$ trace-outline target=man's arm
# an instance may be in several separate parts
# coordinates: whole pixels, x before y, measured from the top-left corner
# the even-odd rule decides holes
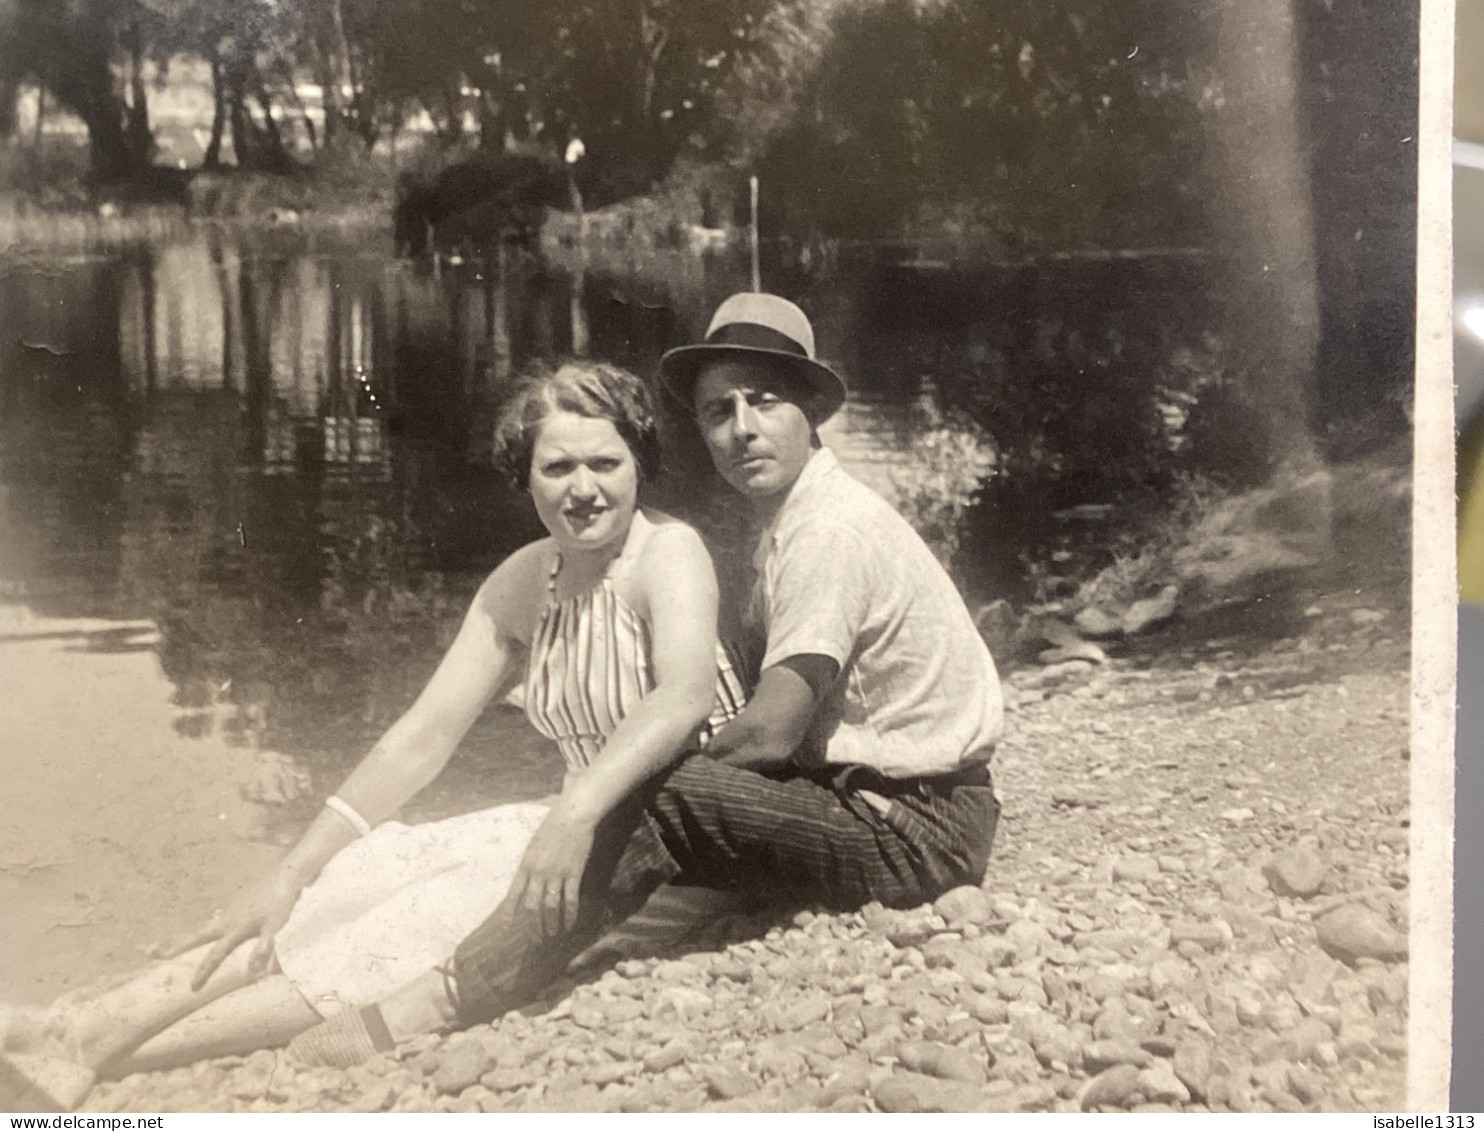
[[[804,654],[787,658],[764,670],[754,693],[742,712],[715,735],[707,749],[708,756],[729,764],[765,774],[787,763],[804,738],[816,710],[838,675],[839,667],[833,659],[819,654]]]

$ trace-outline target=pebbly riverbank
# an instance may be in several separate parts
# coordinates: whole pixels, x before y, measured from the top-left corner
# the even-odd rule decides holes
[[[456,1110],[467,1111],[1397,1110],[1404,1105],[1407,1025],[1408,677],[1405,613],[1361,606],[1354,600],[1320,602],[1304,635],[1241,654],[1214,642],[1176,654],[1034,669],[1008,679],[1009,725],[993,769],[1006,808],[985,887],[953,891],[928,908],[823,914],[808,909],[730,917],[664,952],[588,962],[536,1006],[458,1035],[421,1038],[354,1070],[297,1070],[274,1050],[98,1084],[84,1107],[90,1111]]]

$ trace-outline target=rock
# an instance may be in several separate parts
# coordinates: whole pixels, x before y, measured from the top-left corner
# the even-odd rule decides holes
[[[441,1095],[456,1095],[465,1089],[479,1082],[481,1078],[492,1066],[492,1060],[481,1041],[471,1038],[451,1040],[445,1047],[438,1065],[432,1076],[432,1082],[437,1093]]]
[[[1156,879],[1160,876],[1159,864],[1155,857],[1146,855],[1128,855],[1116,859],[1113,864],[1113,877],[1116,881],[1146,883]]]
[[[953,889],[941,896],[933,905],[934,912],[939,915],[950,928],[972,923],[977,925],[988,922],[993,916],[987,897],[979,887],[964,885]]]
[[[1178,605],[1179,587],[1173,584],[1164,586],[1156,597],[1134,602],[1123,614],[1120,627],[1126,636],[1135,636],[1173,617]]]
[[[1222,820],[1236,824],[1244,823],[1250,820],[1255,816],[1255,812],[1250,808],[1244,807],[1237,807],[1224,810],[1219,815]]]
[[[1024,961],[1035,957],[1041,950],[1054,944],[1054,940],[1045,927],[1028,919],[1019,919],[1009,925],[1003,936],[1006,943],[1014,947],[1018,959]]]
[[[1321,917],[1315,924],[1319,944],[1324,952],[1353,966],[1362,958],[1392,960],[1405,957],[1408,952],[1408,941],[1405,936],[1393,930],[1388,922],[1376,912],[1360,904],[1350,904],[1336,909]]]
[[[1121,1064],[1102,1071],[1083,1087],[1077,1098],[1077,1102],[1081,1111],[1089,1111],[1099,1106],[1122,1107],[1129,1097],[1138,1090],[1140,1069],[1130,1064]]]
[[[1303,848],[1298,848],[1275,857],[1262,870],[1271,890],[1280,897],[1308,898],[1318,893],[1327,873],[1327,866],[1315,853]]]
[[[1226,934],[1214,923],[1201,923],[1177,920],[1171,924],[1171,940],[1177,945],[1184,942],[1194,943],[1203,951],[1214,951],[1220,949],[1227,940]]]
[[[973,994],[965,999],[964,1006],[973,1020],[982,1025],[989,1026],[1006,1024],[1009,1020],[1009,1005],[997,997],[991,997],[985,994]]]
[[[1191,1097],[1189,1090],[1167,1064],[1159,1063],[1138,1072],[1138,1089],[1147,1099],[1157,1103],[1184,1103],[1189,1101]]]
[[[908,1041],[897,1048],[897,1058],[904,1067],[915,1072],[941,1079],[962,1081],[968,1083],[982,1083],[985,1078],[984,1066],[967,1051],[950,1045],[927,1041]]]
[[[1078,641],[1073,644],[1058,646],[1038,652],[1038,661],[1046,666],[1078,661],[1084,661],[1094,664],[1105,664],[1108,659],[1106,653],[1097,645],[1088,641]]]
[[[1092,670],[1093,665],[1089,660],[1068,660],[1048,665],[1041,670],[1042,682],[1049,685],[1080,675],[1086,674]]]
[[[710,1092],[714,1097],[724,1100],[735,1099],[752,1093],[758,1089],[758,1082],[741,1069],[728,1065],[713,1065],[704,1070],[703,1076]]]
[[[1051,804],[1053,808],[1080,808],[1095,809],[1105,804],[1105,797],[1100,791],[1084,785],[1058,785],[1051,790]]]
[[[1210,1048],[1204,1041],[1188,1036],[1177,1042],[1172,1067],[1175,1075],[1195,1097],[1205,1098],[1212,1071]]]
[[[1088,1071],[1096,1073],[1117,1065],[1133,1065],[1137,1067],[1144,1067],[1150,1063],[1150,1055],[1137,1044],[1131,1041],[1113,1038],[1090,1041],[1083,1049],[1083,1062]]]
[[[693,1049],[689,1041],[683,1038],[675,1038],[645,1058],[643,1063],[646,1071],[652,1074],[660,1074],[671,1068],[683,1063],[693,1055]]]
[[[638,1063],[631,1061],[610,1061],[592,1067],[585,1074],[585,1082],[601,1087],[617,1082],[635,1074],[641,1068]]]
[[[1120,619],[1094,606],[1088,606],[1080,611],[1074,618],[1073,625],[1083,637],[1102,638],[1114,637],[1122,633],[1122,625]]]
[[[872,1096],[880,1110],[890,1113],[965,1112],[978,1110],[978,1090],[961,1082],[942,1080],[914,1072],[899,1072],[876,1083],[872,1089]]]

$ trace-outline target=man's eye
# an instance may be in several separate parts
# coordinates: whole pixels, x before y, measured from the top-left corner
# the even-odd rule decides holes
[[[783,403],[782,399],[775,394],[769,393],[762,393],[750,399],[750,403],[755,407],[760,408],[771,408]]]

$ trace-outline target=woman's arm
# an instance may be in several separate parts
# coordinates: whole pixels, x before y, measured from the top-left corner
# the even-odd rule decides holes
[[[632,576],[640,589],[637,604],[650,622],[655,686],[617,725],[594,764],[571,776],[526,853],[509,895],[528,910],[541,912],[545,929],[549,935],[575,923],[580,883],[598,823],[649,778],[675,761],[692,743],[713,707],[716,682],[716,646],[717,586],[711,560],[697,533],[680,523],[661,525],[652,533]]]
[[[521,674],[522,639],[514,628],[531,608],[534,547],[528,547],[509,558],[482,584],[450,648],[415,703],[393,724],[341,786],[336,795],[371,825],[386,819],[438,775],[474,721],[495,694],[508,689]],[[260,942],[252,957],[255,969],[266,965],[274,935],[285,922],[298,895],[334,855],[356,838],[357,832],[344,816],[325,808],[266,880],[244,895],[228,916],[215,946],[204,956],[193,983],[199,987],[234,947],[256,935]]]

